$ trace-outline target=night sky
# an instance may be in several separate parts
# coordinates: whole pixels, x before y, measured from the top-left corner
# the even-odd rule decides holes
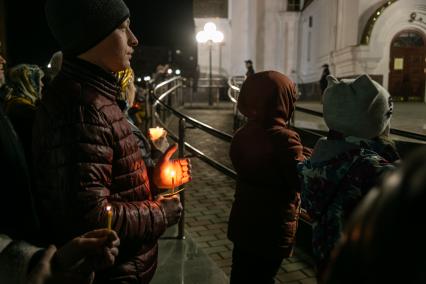
[[[138,38],[142,49],[140,52],[143,53],[143,48],[148,47],[161,47],[165,49],[174,50],[178,49],[187,54],[195,53],[194,34],[194,26],[192,10],[192,0],[125,0],[131,12],[131,27]],[[51,35],[44,17],[44,0],[33,0],[29,1],[19,0],[7,0],[6,5],[7,53],[8,65],[12,66],[19,63],[29,63],[41,65],[46,65],[51,56],[59,47]]]

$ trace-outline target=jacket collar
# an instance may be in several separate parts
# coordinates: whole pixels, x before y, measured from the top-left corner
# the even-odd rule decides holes
[[[76,57],[65,57],[63,63],[61,70],[61,73],[78,81],[83,82],[90,85],[99,91],[106,95],[112,99],[116,99],[118,94],[120,94],[120,87],[116,78],[113,73],[109,73],[98,66],[84,60],[80,59]]]

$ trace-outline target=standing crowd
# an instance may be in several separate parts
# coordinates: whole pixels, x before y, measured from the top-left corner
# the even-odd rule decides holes
[[[62,51],[54,55],[55,77],[44,81],[45,73],[36,65],[21,64],[9,69],[6,83],[3,66],[6,62],[0,55],[0,145],[2,161],[2,185],[12,185],[11,189],[5,189],[0,208],[0,283],[150,283],[156,270],[158,254],[158,240],[167,228],[177,223],[183,210],[179,195],[161,196],[164,190],[191,181],[191,168],[189,159],[171,159],[178,146],[169,146],[165,134],[157,141],[147,138],[127,113],[135,99],[134,74],[129,64],[138,40],[130,29],[130,11],[122,0],[47,0],[45,9],[47,22]],[[324,119],[329,129],[327,136],[318,140],[313,149],[306,147],[297,132],[289,126],[298,95],[295,84],[285,75],[275,71],[254,72],[251,60],[247,60],[247,74],[238,99],[238,110],[247,117],[247,123],[236,132],[231,143],[230,157],[238,175],[235,194],[228,225],[228,237],[233,242],[231,283],[272,283],[283,260],[293,254],[301,209],[305,209],[312,221],[312,244],[319,283],[422,283],[426,277],[419,267],[412,282],[406,282],[396,274],[392,279],[389,269],[396,268],[395,257],[403,258],[409,254],[394,244],[393,239],[400,244],[408,242],[404,232],[412,233],[414,240],[409,246],[412,251],[422,244],[423,234],[416,235],[410,218],[420,222],[422,203],[425,197],[424,177],[426,152],[421,152],[400,166],[400,157],[389,135],[393,106],[390,93],[366,74],[350,80],[339,80],[328,73],[321,80]],[[48,88],[43,90],[44,82],[48,82]],[[176,177],[170,179],[170,169]],[[14,212],[13,218],[4,218]]]

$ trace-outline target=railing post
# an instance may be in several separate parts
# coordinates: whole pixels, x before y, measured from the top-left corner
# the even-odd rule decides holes
[[[181,85],[182,86],[178,89],[179,103],[180,106],[184,105],[183,91],[185,86],[184,80],[181,78],[180,77],[179,82]]]
[[[151,127],[154,128],[155,126],[155,115],[154,98],[154,88],[149,88],[149,99],[151,115]]]
[[[178,151],[178,155],[179,159],[184,157],[185,147],[185,131],[186,125],[185,120],[186,119],[182,118],[179,121],[179,138]],[[181,191],[180,194],[180,198],[183,208],[182,214],[180,220],[178,224],[178,239],[183,239],[185,238],[184,234],[185,214],[185,191]]]

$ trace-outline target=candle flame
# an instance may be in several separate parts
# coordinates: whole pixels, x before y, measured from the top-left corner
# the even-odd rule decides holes
[[[106,210],[109,211],[111,211],[111,206],[109,204],[107,207],[106,205]]]
[[[170,170],[172,171],[170,173],[171,177],[175,177],[175,173],[176,174],[174,170]]]
[[[154,128],[149,128],[149,134],[152,140],[157,140],[162,137],[164,133],[164,129],[158,126]]]

